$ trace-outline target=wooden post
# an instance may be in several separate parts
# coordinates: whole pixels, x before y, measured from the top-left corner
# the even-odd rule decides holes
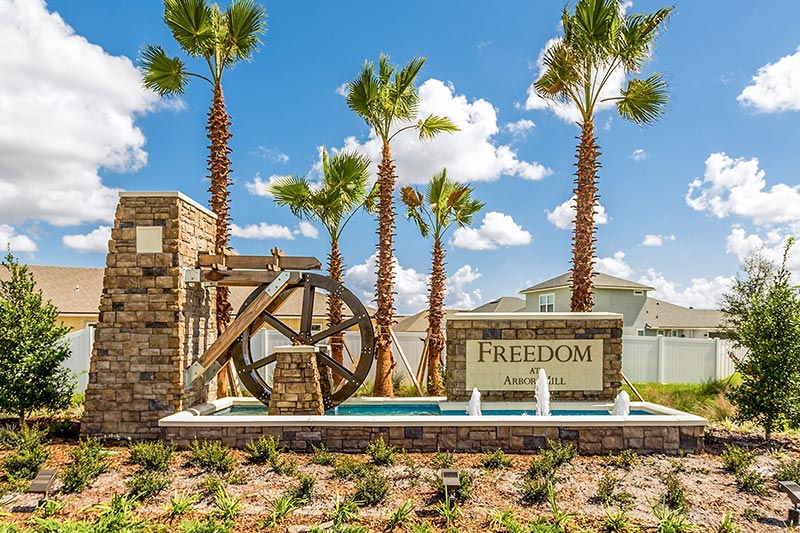
[[[423,392],[417,379],[405,355],[393,330],[390,327],[389,331],[392,339],[396,347],[402,361],[419,395],[422,396]]]

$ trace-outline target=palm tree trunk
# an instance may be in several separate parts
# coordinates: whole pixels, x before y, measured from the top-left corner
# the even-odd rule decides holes
[[[215,84],[213,102],[208,118],[208,137],[211,142],[209,147],[208,166],[210,180],[211,210],[217,215],[214,248],[215,254],[222,254],[227,250],[229,233],[229,197],[228,188],[230,181],[231,163],[229,157],[231,151],[227,144],[232,135],[229,130],[231,123],[226,111],[221,84]],[[228,299],[229,292],[227,287],[219,286],[216,291],[216,303],[217,337],[223,332],[230,321],[232,309]],[[233,379],[230,364],[226,364],[217,382],[217,396],[227,396],[226,382]]]
[[[342,258],[337,239],[331,239],[331,250],[329,256],[329,267],[328,269],[330,278],[340,284],[342,280]],[[330,326],[335,326],[342,322],[342,302],[340,298],[331,294],[328,299],[329,317]],[[331,336],[330,341],[332,358],[339,363],[343,364],[343,349],[344,335],[342,331]],[[343,379],[339,374],[334,373],[334,382],[337,384]]]
[[[393,396],[392,372],[395,365],[392,355],[390,329],[393,323],[393,283],[394,279],[393,262],[394,207],[393,202],[393,193],[395,184],[394,165],[392,161],[389,143],[384,141],[382,152],[382,159],[378,169],[378,177],[380,185],[379,200],[378,258],[377,263],[376,300],[377,305],[376,320],[377,331],[376,340],[376,373],[373,394],[377,396],[389,397]]]
[[[574,193],[576,197],[576,205],[573,252],[572,290],[571,312],[591,312],[593,301],[593,286],[592,277],[595,254],[594,221],[595,206],[597,202],[596,172],[599,165],[597,159],[600,154],[594,133],[594,126],[592,120],[587,120],[583,123],[580,141],[577,151],[577,167]]]
[[[432,254],[433,258],[430,285],[428,320],[428,369],[427,390],[429,395],[440,396],[444,394],[440,371],[442,353],[445,345],[445,339],[441,329],[444,312],[444,299],[445,281],[444,258],[445,254],[440,237],[436,234]]]

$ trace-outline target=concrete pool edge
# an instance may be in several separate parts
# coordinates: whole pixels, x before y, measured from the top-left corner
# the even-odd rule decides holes
[[[252,398],[224,398],[162,418],[158,422],[162,438],[185,446],[195,438],[220,440],[227,445],[241,447],[262,435],[275,435],[285,447],[298,451],[311,451],[311,446],[324,442],[329,450],[355,453],[363,451],[368,442],[382,436],[390,443],[412,452],[432,452],[438,449],[468,452],[486,451],[501,448],[508,452],[531,453],[546,445],[547,439],[573,443],[584,454],[604,454],[630,448],[641,453],[670,453],[703,451],[703,437],[707,421],[700,417],[648,402],[633,402],[630,408],[647,410],[659,414],[619,416],[603,415],[569,415],[545,417],[510,415],[471,417],[463,415],[413,416],[361,416],[351,415],[329,416],[202,416],[234,405],[255,405],[261,403]],[[399,402],[407,403],[430,402],[431,398],[355,398],[347,401],[352,404]],[[568,402],[569,406],[598,407],[607,405],[599,402]],[[553,402],[552,407],[556,408],[566,402]]]

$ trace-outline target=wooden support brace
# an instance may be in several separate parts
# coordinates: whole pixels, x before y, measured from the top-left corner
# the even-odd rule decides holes
[[[390,327],[389,331],[392,339],[396,347],[402,361],[419,395],[422,396],[423,392],[420,386],[419,382],[408,361],[405,355],[393,330]]]

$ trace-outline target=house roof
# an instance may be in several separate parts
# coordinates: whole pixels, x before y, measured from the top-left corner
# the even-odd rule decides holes
[[[505,296],[486,303],[472,310],[471,312],[487,312],[505,313],[523,311],[526,304],[522,298]]]
[[[689,308],[652,298],[648,298],[645,303],[646,327],[652,329],[719,329],[723,321],[723,313],[718,310],[702,310]]]
[[[594,272],[593,281],[594,288],[607,289],[625,289],[649,291],[655,290],[655,288],[645,285],[613,276],[600,272]],[[522,294],[560,288],[570,287],[571,271],[528,288],[519,292]]]
[[[399,320],[392,329],[396,332],[404,331],[409,332],[426,332],[428,328],[428,310],[426,309],[415,314],[403,318]],[[441,325],[444,330],[447,316],[454,313],[460,312],[460,310],[448,309],[444,310],[445,315]]]
[[[104,268],[98,268],[27,265],[28,271],[32,273],[37,288],[41,290],[45,300],[50,300],[58,309],[61,314],[93,315],[98,314],[103,282]],[[8,272],[5,268],[0,268],[0,279],[9,280]]]

